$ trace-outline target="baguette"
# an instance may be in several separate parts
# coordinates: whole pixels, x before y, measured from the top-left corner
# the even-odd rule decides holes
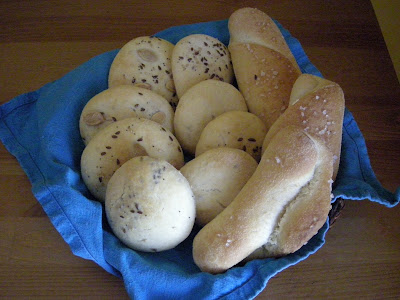
[[[266,125],[268,129],[285,110],[288,106],[291,90],[294,83],[297,78],[301,73],[299,67],[279,29],[271,18],[263,12],[254,8],[243,8],[236,11],[230,16],[228,24],[230,39],[228,48],[230,52],[234,71],[237,80],[238,86],[246,101],[250,112],[254,113],[262,119]]]
[[[280,131],[268,146],[255,172],[230,205],[214,219],[199,231],[193,242],[193,255],[195,263],[203,271],[213,273],[221,273],[240,262],[257,249],[264,245],[264,256],[279,256],[294,252],[306,243],[310,238],[316,234],[326,221],[331,205],[332,155],[322,142],[312,137],[297,127],[290,126]]]
[[[290,104],[288,108],[278,119],[269,130],[263,142],[262,151],[266,150],[268,145],[275,135],[283,128],[289,125],[300,126],[308,133],[316,136],[323,140],[326,145],[333,155],[333,163],[334,167],[333,176],[334,181],[338,171],[340,159],[342,135],[342,127],[344,115],[345,101],[343,91],[339,85],[331,81],[313,75],[303,74],[296,80],[291,93]]]

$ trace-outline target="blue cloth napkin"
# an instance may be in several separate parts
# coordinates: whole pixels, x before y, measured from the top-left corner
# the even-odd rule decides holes
[[[107,88],[108,70],[118,50],[114,50],[93,58],[56,81],[50,83],[35,91],[18,96],[0,107],[0,139],[11,154],[16,157],[29,178],[35,196],[41,204],[55,227],[68,244],[75,255],[94,261],[107,271],[123,279],[128,294],[134,299],[214,299],[218,298],[231,299],[251,299],[260,293],[266,286],[269,279],[280,271],[305,259],[319,249],[325,243],[325,235],[328,229],[328,221],[310,242],[295,253],[278,259],[266,259],[252,261],[242,266],[235,267],[220,275],[213,275],[200,272],[194,263],[191,254],[193,237],[199,229],[195,227],[189,238],[172,250],[159,253],[143,253],[134,251],[124,246],[112,233],[105,220],[103,206],[98,202],[94,201],[80,177],[80,156],[84,147],[79,134],[79,116],[84,106],[93,96]],[[346,109],[344,122],[342,154],[339,174],[334,186],[334,202],[337,198],[356,200],[367,199],[392,207],[400,201],[400,189],[394,194],[384,189],[376,178],[370,164],[364,139],[351,113]],[[184,36],[195,33],[204,33],[215,37],[227,45],[229,41],[227,20],[174,27],[155,35],[175,43]],[[277,22],[303,72],[321,76],[320,72],[311,64],[298,41]]]

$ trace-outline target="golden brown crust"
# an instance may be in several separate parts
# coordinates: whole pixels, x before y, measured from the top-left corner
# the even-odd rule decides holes
[[[279,116],[285,111],[289,104],[290,94],[294,83],[300,74],[285,56],[276,51],[257,44],[235,44],[229,46],[231,53],[235,74],[239,88],[245,99],[250,112],[254,113],[263,120],[269,129]]]
[[[281,129],[289,125],[298,126],[302,128],[309,134],[323,140],[328,148],[333,153],[334,167],[333,179],[335,179],[338,171],[340,158],[342,134],[342,127],[345,103],[343,92],[339,85],[331,81],[313,75],[303,74],[295,81],[291,97],[291,104],[288,108],[271,127],[266,136],[263,143],[263,152],[267,148],[268,144]]]
[[[301,231],[300,239],[293,239],[292,224],[297,224],[309,218],[310,213],[314,219],[314,212],[302,211],[302,209],[315,208],[319,212],[320,207],[318,198],[311,197],[307,198],[308,193],[300,194],[301,198],[299,204],[295,203],[301,209],[287,210],[287,218],[282,219],[285,211],[308,183],[312,181],[316,171],[317,165],[327,169],[324,174],[329,174],[329,165],[325,166],[326,161],[325,157],[329,157],[330,153],[323,144],[316,141],[299,128],[290,126],[280,131],[269,145],[253,175],[230,205],[212,221],[203,228],[194,239],[193,248],[193,254],[195,262],[203,271],[214,273],[222,272],[238,263],[267,242],[277,227],[281,219],[283,220],[280,226],[284,236],[278,238],[282,240],[283,248],[291,250],[301,247],[315,231],[306,221],[309,231]],[[324,192],[321,196],[325,207],[325,203],[330,203],[330,186],[323,185]],[[318,215],[318,219],[327,218],[327,211],[323,208]],[[326,199],[326,187],[328,187],[329,194]],[[290,221],[286,224],[285,219],[290,220]],[[304,205],[302,201],[308,202]],[[316,186],[317,191],[320,186]]]
[[[301,72],[281,33],[276,25],[270,17],[264,13],[256,9],[250,8],[244,8],[236,11],[230,16],[228,25],[230,34],[230,42],[228,47],[231,55],[234,70],[240,91],[243,93],[250,111],[261,118],[269,128],[287,107],[289,103],[290,93],[294,82]]]
[[[285,56],[300,73],[300,70],[295,59],[292,54],[281,32],[273,20],[265,13],[255,8],[246,7],[237,10],[229,17],[229,30],[231,34],[230,39],[230,45],[245,43],[258,44],[276,51]]]

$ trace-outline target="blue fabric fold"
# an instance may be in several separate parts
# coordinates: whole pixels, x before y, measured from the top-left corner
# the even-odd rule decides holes
[[[143,253],[129,249],[112,234],[105,219],[102,205],[91,196],[80,176],[80,156],[84,146],[79,135],[79,115],[84,106],[93,96],[107,88],[108,70],[118,50],[114,50],[102,54],[93,58],[54,82],[50,83],[35,91],[18,96],[0,107],[0,139],[11,154],[15,156],[26,173],[32,185],[33,193],[44,209],[53,224],[75,255],[94,261],[107,271],[123,279],[128,293],[134,299],[179,299],[183,298],[202,299],[251,299],[258,295],[266,286],[270,278],[279,272],[305,259],[317,251],[325,243],[325,235],[329,227],[327,222],[315,237],[297,252],[282,258],[257,260],[232,268],[223,274],[215,275],[200,272],[192,258],[192,241],[199,228],[195,227],[188,239],[173,249],[159,253]],[[371,168],[364,139],[351,113],[346,109],[344,121],[342,152],[339,172],[334,187],[334,201],[338,199],[361,200],[366,199],[377,202],[388,207],[394,207],[400,200],[400,188],[393,194],[382,187]],[[219,21],[173,27],[160,32],[155,35],[175,43],[188,34],[201,33],[213,36],[226,44],[230,41],[226,20]],[[300,44],[276,21],[303,72],[323,76],[310,62]]]

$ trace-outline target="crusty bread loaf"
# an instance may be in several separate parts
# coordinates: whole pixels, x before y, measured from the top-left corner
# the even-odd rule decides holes
[[[268,129],[288,106],[292,86],[295,81],[301,72],[294,58],[279,29],[270,17],[260,10],[253,8],[243,8],[236,11],[230,16],[228,25],[230,34],[229,50],[231,55],[234,71],[239,88],[246,100],[250,112],[254,113],[264,121]]]
[[[290,126],[283,129],[277,134],[268,146],[255,172],[231,204],[197,234],[193,243],[193,254],[194,260],[201,270],[213,273],[220,273],[235,265],[247,257],[254,251],[262,246],[273,256],[284,255],[295,251],[305,244],[322,226],[326,221],[331,205],[331,199],[332,155],[322,142],[313,138],[297,127]]]
[[[293,125],[301,127],[308,133],[316,136],[322,139],[333,155],[334,166],[333,179],[335,179],[338,171],[340,159],[342,135],[342,128],[344,113],[345,101],[342,89],[339,85],[331,81],[312,75],[306,74],[302,74],[296,81],[293,87],[291,95],[290,104],[288,108],[271,127],[266,136],[263,143],[263,151],[267,148],[269,143],[278,132],[283,128],[289,125]]]

